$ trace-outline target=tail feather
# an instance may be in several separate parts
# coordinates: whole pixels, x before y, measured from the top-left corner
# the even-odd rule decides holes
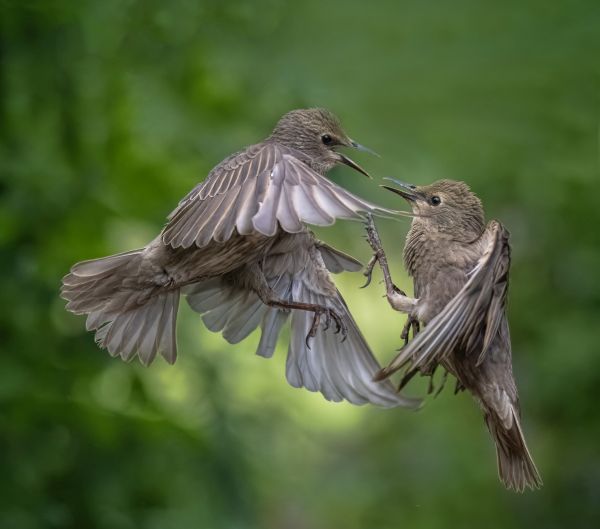
[[[269,309],[265,315],[261,324],[261,338],[257,349],[256,354],[265,358],[271,358],[274,353],[281,330],[283,326],[289,318],[289,313],[279,310],[273,309]]]
[[[120,356],[124,361],[129,361],[137,354],[142,364],[149,365],[159,352],[168,363],[172,364],[176,361],[177,351],[175,327],[179,301],[179,291],[170,291],[153,297],[144,305],[138,308],[119,313],[92,313],[88,318],[87,327],[91,330],[96,330],[96,343],[101,347],[107,349],[111,356]]]
[[[526,444],[517,412],[512,408],[512,420],[510,425],[503,424],[501,420],[492,412],[486,412],[485,419],[489,430],[496,443],[499,478],[505,486],[518,492],[523,492],[526,487],[533,490],[541,487],[543,482]]]
[[[108,350],[110,356],[119,356],[127,362],[137,355],[144,365],[149,365],[159,352],[169,363],[175,362],[177,353],[175,329],[179,298],[179,290],[161,291],[152,285],[145,286],[138,281],[143,249],[98,259],[81,262],[73,266],[70,272],[63,280],[61,296],[68,301],[66,309],[76,314],[87,314],[86,329],[90,331],[96,331],[95,339],[99,346]]]

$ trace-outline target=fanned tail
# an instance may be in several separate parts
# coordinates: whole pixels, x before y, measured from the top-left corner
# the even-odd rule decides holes
[[[111,356],[119,356],[127,362],[137,355],[144,365],[149,365],[159,352],[169,363],[175,362],[177,353],[175,329],[179,298],[179,290],[161,291],[154,287],[141,287],[138,278],[143,250],[135,250],[99,259],[81,262],[73,266],[70,273],[63,278],[61,296],[68,301],[66,309],[76,314],[87,314],[86,329],[96,331],[95,339],[99,346],[108,350]]]

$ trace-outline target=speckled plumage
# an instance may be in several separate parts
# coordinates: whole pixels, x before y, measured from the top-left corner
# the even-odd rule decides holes
[[[414,282],[415,299],[409,298],[395,289],[383,264],[388,299],[393,307],[409,314],[411,318],[425,324],[425,329],[418,333],[380,373],[377,379],[385,379],[401,368],[406,368],[400,387],[407,383],[416,372],[431,376],[439,364],[457,378],[457,388],[470,391],[482,408],[487,426],[497,446],[499,475],[506,487],[521,491],[526,487],[535,488],[541,486],[541,479],[527,448],[521,427],[518,394],[512,371],[512,355],[506,308],[510,254],[507,231],[498,221],[490,221],[486,227],[481,203],[464,182],[443,180],[427,186],[419,187],[403,184],[401,189],[388,188],[403,196],[411,205],[414,217],[407,238],[404,253],[405,265]],[[371,235],[373,249],[379,250]]]
[[[289,383],[323,393],[328,400],[345,400],[358,404],[370,402],[384,406],[414,406],[414,402],[397,395],[391,384],[381,386],[371,380],[379,366],[331,280],[329,272],[360,269],[360,263],[320,242],[307,229],[306,224],[330,225],[338,218],[361,218],[361,211],[385,211],[330,182],[323,174],[340,162],[364,172],[359,166],[333,148],[339,146],[360,147],[346,136],[334,115],[320,108],[290,111],[279,122],[269,138],[225,159],[177,205],[162,233],[142,249],[115,256],[77,263],[63,280],[62,296],[68,300],[67,309],[78,314],[87,314],[87,329],[96,331],[96,342],[111,354],[129,360],[137,356],[147,366],[159,353],[172,364],[176,358],[175,326],[180,294],[184,293],[193,309],[203,314],[203,319],[210,330],[219,331],[231,342],[238,341],[260,326],[262,334],[258,354],[271,355],[282,326],[291,315],[292,329],[287,371]],[[334,333],[334,323],[347,334],[344,342]],[[307,335],[312,338],[312,347],[307,346]]]

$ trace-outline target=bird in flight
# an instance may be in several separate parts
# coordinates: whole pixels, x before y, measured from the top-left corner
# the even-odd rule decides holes
[[[457,378],[457,390],[468,390],[482,408],[486,424],[496,445],[499,476],[505,487],[519,491],[541,487],[542,481],[527,446],[522,429],[518,393],[512,370],[512,353],[506,309],[510,260],[509,233],[502,224],[494,220],[485,224],[483,206],[477,197],[464,182],[441,180],[430,185],[419,187],[395,181],[398,187],[382,186],[402,197],[411,205],[413,218],[404,249],[404,261],[407,271],[414,281],[414,298],[406,296],[392,281],[386,256],[372,218],[367,221],[367,236],[374,253],[365,273],[369,283],[373,267],[378,261],[382,269],[388,301],[393,308],[410,316],[401,336],[407,341],[396,357],[376,376],[376,380],[385,380],[396,371],[405,368],[399,390],[417,373],[432,376],[439,364]],[[408,331],[413,328],[413,339],[408,343]],[[426,326],[419,333],[419,322]]]
[[[350,139],[335,116],[327,110],[315,108],[291,111],[282,117],[268,138],[226,158],[178,204],[161,233],[144,248],[75,264],[63,279],[61,294],[70,312],[87,315],[86,328],[95,331],[96,344],[127,361],[136,356],[147,366],[159,353],[171,364],[177,359],[176,324],[180,295],[185,295],[191,308],[200,313],[207,328],[221,333],[231,343],[238,343],[260,326],[261,334],[257,355],[272,357],[282,326],[291,318],[291,330],[285,376],[291,385],[321,392],[330,401],[346,400],[355,404],[373,403],[383,406],[415,407],[417,401],[398,395],[391,383],[379,384],[371,379],[380,368],[329,274],[362,269],[360,262],[317,239],[306,225],[329,226],[337,219],[362,219],[365,212],[378,214],[391,213],[351,193],[325,178],[327,171],[342,163],[367,176],[366,171],[337,149],[341,147],[369,150]]]

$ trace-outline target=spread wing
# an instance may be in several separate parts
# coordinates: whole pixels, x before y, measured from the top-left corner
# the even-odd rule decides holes
[[[383,379],[408,364],[405,380],[418,371],[428,373],[449,353],[459,346],[466,351],[479,354],[478,363],[482,361],[498,331],[505,315],[510,261],[509,233],[498,221],[490,221],[480,240],[483,250],[482,255],[474,269],[470,273],[470,278],[460,291],[428,325],[410,343],[405,346],[391,363],[379,373],[377,379]],[[481,350],[475,349],[483,338]]]
[[[283,326],[291,319],[291,329],[286,367],[286,379],[294,387],[321,392],[327,400],[339,402],[345,400],[358,405],[370,403],[386,407],[398,406],[417,408],[421,401],[399,395],[389,380],[382,383],[373,381],[373,376],[381,368],[344,301],[331,280],[328,271],[356,270],[358,263],[355,259],[318,241],[310,257],[298,255],[307,249],[298,248],[294,251],[279,251],[267,257],[264,271],[269,285],[279,299],[312,303],[335,310],[347,326],[348,333],[345,340],[335,332],[335,323],[326,329],[323,321],[309,348],[305,342],[314,318],[313,313],[301,310],[287,311],[265,305],[255,292],[227,284],[222,278],[215,278],[195,284],[187,292],[187,299],[192,309],[203,314],[203,320],[210,330],[221,333],[231,343],[238,343],[260,326],[261,336],[257,351],[258,355],[268,358],[273,355]]]
[[[279,226],[288,233],[295,233],[302,231],[304,223],[322,226],[330,225],[338,218],[361,218],[360,212],[393,213],[358,197],[338,186],[313,170],[304,161],[304,154],[269,141],[251,147],[227,159],[216,167],[205,180],[189,193],[170,216],[169,221],[163,232],[163,242],[174,247],[204,246],[211,241],[224,242],[232,236],[234,229],[240,234],[245,235],[258,232],[266,236],[274,236]]]

